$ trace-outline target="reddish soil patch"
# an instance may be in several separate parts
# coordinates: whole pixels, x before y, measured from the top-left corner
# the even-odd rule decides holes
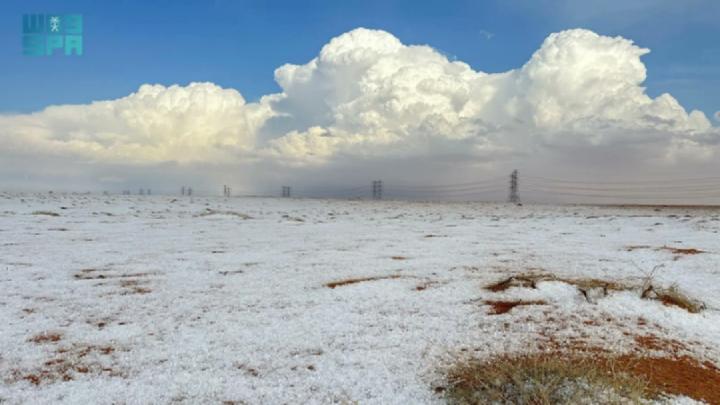
[[[404,256],[392,256],[391,259],[394,260],[407,260],[408,258]]]
[[[625,355],[618,358],[615,367],[619,366],[631,373],[645,378],[653,389],[663,393],[687,396],[696,400],[701,400],[711,404],[720,404],[720,370],[714,365],[708,362],[701,363],[697,360],[687,356],[682,356],[673,358],[661,357],[640,357]]]
[[[687,350],[687,346],[681,342],[673,339],[664,339],[654,335],[639,335],[634,338],[639,348],[644,350],[659,351],[677,353],[683,350]]]
[[[39,334],[29,339],[29,341],[35,343],[39,344],[57,342],[61,340],[62,336],[58,333],[42,333],[44,334]]]
[[[12,370],[12,379],[9,381],[27,381],[34,385],[40,385],[44,383],[52,383],[58,381],[69,381],[73,380],[80,375],[89,373],[100,374],[106,374],[110,376],[122,376],[122,374],[110,368],[104,366],[98,361],[97,357],[92,356],[87,357],[92,354],[106,356],[111,354],[116,350],[111,346],[75,345],[56,349],[54,358],[45,361],[39,366],[31,370],[22,370],[18,369]]]
[[[515,308],[513,307],[528,305],[546,305],[546,302],[542,301],[525,301],[517,300],[515,301],[484,301],[485,304],[491,306],[491,311],[487,314],[494,315],[504,314]]]
[[[342,280],[326,283],[325,286],[329,288],[333,289],[337,287],[344,286],[357,283],[369,281],[373,281],[387,279],[397,279],[401,277],[400,275],[392,275],[390,276],[382,276],[359,278]]]
[[[682,255],[694,255],[703,253],[707,253],[706,252],[698,249],[692,248],[680,248],[665,246],[662,247],[657,250],[664,250],[669,252],[673,254]]]
[[[659,251],[667,251],[673,254],[680,255],[693,255],[697,254],[706,253],[706,252],[698,249],[692,248],[680,248],[668,246],[664,246],[653,249]],[[625,251],[631,252],[635,250],[646,249],[652,249],[652,247],[648,245],[630,245],[625,247]]]

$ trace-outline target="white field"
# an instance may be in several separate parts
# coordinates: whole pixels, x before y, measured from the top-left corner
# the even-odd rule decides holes
[[[443,402],[433,388],[444,384],[442,368],[459,358],[542,349],[548,337],[562,343],[580,341],[622,352],[637,350],[634,335],[649,335],[680,340],[696,358],[720,364],[720,209],[626,208],[455,203],[427,203],[241,198],[201,198],[24,194],[0,194],[0,403],[219,403],[225,401],[254,404],[348,402],[406,404]],[[615,292],[591,304],[569,283],[543,282],[535,289],[517,287],[495,294],[482,287],[517,273],[540,271],[568,278],[588,277],[639,284],[655,265],[661,265],[652,282],[665,288],[673,284],[708,307],[698,315],[640,297],[637,292]],[[484,301],[503,299],[544,300],[548,305],[516,307],[504,315],[489,315]],[[399,276],[329,288],[324,284],[350,278]],[[700,248],[703,254],[679,256],[659,247]],[[52,211],[60,216],[40,215],[35,211]]]

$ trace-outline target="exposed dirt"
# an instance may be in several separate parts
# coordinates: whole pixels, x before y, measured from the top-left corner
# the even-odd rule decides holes
[[[402,277],[399,275],[391,275],[389,276],[380,276],[360,278],[348,279],[331,282],[325,284],[326,287],[333,289],[339,287],[362,282],[381,280],[386,279],[397,279]]]
[[[681,351],[688,349],[686,345],[679,341],[666,339],[650,334],[648,335],[639,335],[634,338],[639,348],[645,351],[654,351],[671,352],[676,354]]]
[[[60,341],[62,337],[62,335],[58,333],[53,332],[51,333],[44,333],[36,335],[28,340],[28,341],[39,344],[48,343],[52,343]]]
[[[487,314],[493,315],[497,315],[504,314],[508,312],[514,308],[518,306],[535,305],[544,305],[548,304],[544,301],[523,301],[519,300],[511,301],[494,301],[490,300],[488,301],[484,301],[485,304],[491,306],[491,311]]]
[[[641,357],[630,355],[625,355],[617,358],[616,365],[631,373],[645,378],[653,389],[662,393],[687,396],[696,400],[701,400],[711,404],[720,404],[720,370],[710,362],[701,362],[688,356],[670,357]],[[606,365],[610,362],[605,361]]]
[[[653,247],[648,245],[630,245],[625,247],[625,251],[631,252],[637,250],[652,249],[658,251],[666,251],[676,255],[694,255],[698,254],[707,253],[707,252],[699,249],[693,248],[683,248],[668,246],[664,246],[658,247],[653,249]]]
[[[707,253],[705,251],[694,248],[681,248],[666,246],[664,246],[660,248],[657,249],[667,251],[673,254],[682,255],[694,255],[703,253]]]
[[[102,357],[109,356],[116,351],[113,346],[102,346],[79,344],[74,344],[57,348],[53,357],[45,361],[40,365],[29,370],[16,369],[11,372],[11,378],[6,382],[11,383],[26,381],[34,385],[38,385],[63,381],[71,381],[84,374],[103,374],[116,377],[123,374],[103,364],[107,362],[100,361]]]

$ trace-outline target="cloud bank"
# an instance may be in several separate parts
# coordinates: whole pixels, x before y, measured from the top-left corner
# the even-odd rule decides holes
[[[388,32],[359,28],[331,39],[314,59],[302,65],[287,64],[276,69],[275,78],[282,91],[248,104],[239,92],[209,83],[192,83],[187,86],[144,85],[126,97],[83,105],[52,106],[31,114],[0,116],[0,157],[16,163],[26,157],[83,163],[106,176],[110,164],[122,179],[123,168],[152,165],[225,165],[244,168],[239,182],[251,185],[258,172],[280,175],[286,170],[336,173],[339,166],[358,168],[358,162],[372,161],[375,168],[407,160],[412,165],[442,161],[473,167],[479,164],[489,170],[521,161],[524,167],[538,167],[557,172],[564,165],[596,165],[603,170],[619,166],[615,158],[629,160],[649,168],[684,163],[705,165],[717,161],[720,132],[701,111],[686,111],[669,93],[651,99],[642,86],[647,74],[641,57],[649,52],[626,38],[602,36],[587,30],[577,29],[551,34],[523,66],[503,73],[484,73],[460,61],[451,61],[428,45],[406,45]],[[582,155],[582,163],[572,161]]]

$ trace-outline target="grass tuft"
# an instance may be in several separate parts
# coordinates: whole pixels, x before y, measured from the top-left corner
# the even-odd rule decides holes
[[[42,215],[46,216],[59,217],[60,215],[60,214],[50,211],[39,211],[41,210],[32,212],[32,215]]]
[[[645,380],[612,366],[599,368],[591,359],[582,357],[566,357],[550,355],[524,355],[515,357],[507,356],[496,357],[485,361],[475,360],[457,364],[450,369],[448,375],[449,387],[444,391],[449,404],[467,405],[472,404],[534,404],[539,405],[562,404],[577,404],[642,402],[650,397],[650,391]]]
[[[658,300],[667,306],[673,306],[681,308],[691,313],[699,313],[705,308],[705,304],[692,299],[680,291],[677,285],[673,285],[666,289],[660,288],[656,288],[651,285],[643,289],[642,298]]]

